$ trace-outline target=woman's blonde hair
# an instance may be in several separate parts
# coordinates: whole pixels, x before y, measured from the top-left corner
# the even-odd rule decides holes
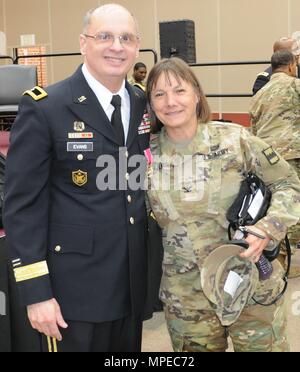
[[[151,107],[151,94],[160,76],[163,74],[165,75],[167,80],[170,81],[170,75],[174,76],[178,81],[182,80],[190,84],[194,88],[195,92],[199,99],[199,102],[197,106],[197,117],[200,123],[208,123],[211,119],[211,111],[209,105],[202,88],[196,76],[189,65],[181,59],[176,57],[168,59],[163,59],[154,66],[150,72],[147,81],[147,87],[146,92],[148,103],[148,110],[151,116],[151,120],[153,129],[153,132],[157,132],[163,124],[158,120],[154,112]]]

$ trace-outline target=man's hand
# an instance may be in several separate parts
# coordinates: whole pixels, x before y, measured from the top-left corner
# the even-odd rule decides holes
[[[249,248],[240,254],[240,257],[247,258],[255,263],[257,263],[262,255],[263,251],[267,246],[271,239],[267,236],[265,232],[259,229],[254,226],[247,226],[247,229],[265,237],[264,239],[259,238],[249,233],[248,234],[247,238],[245,239],[248,244],[249,244]]]
[[[64,329],[68,327],[62,316],[60,308],[56,300],[53,299],[48,301],[32,305],[27,307],[28,317],[33,328],[39,332],[47,336],[54,338],[59,341],[62,341],[62,337],[58,327],[64,328]]]

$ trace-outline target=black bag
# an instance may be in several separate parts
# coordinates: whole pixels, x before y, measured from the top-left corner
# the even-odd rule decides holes
[[[261,179],[252,173],[248,173],[242,183],[237,197],[234,202],[228,210],[226,216],[229,222],[228,233],[229,238],[231,241],[231,229],[244,231],[240,228],[248,225],[253,225],[262,218],[266,216],[272,198],[272,194],[268,187],[264,183]],[[254,303],[264,306],[270,306],[277,302],[282,297],[286,291],[288,283],[288,278],[291,262],[291,250],[288,237],[286,235],[285,239],[288,263],[286,271],[283,277],[284,285],[283,289],[271,303],[262,303],[258,301],[253,297]],[[269,268],[260,267],[260,262],[262,258],[266,262],[261,265],[266,267],[266,264],[272,265],[271,262],[277,258],[280,252],[280,244],[271,251],[264,250],[259,262],[257,264],[258,270],[262,269],[262,273]],[[253,209],[253,203],[255,204],[255,208]]]
[[[3,156],[0,152],[0,229],[3,228],[2,215],[3,208],[4,190],[4,179],[5,165],[5,161],[4,154]]]
[[[265,216],[269,207],[271,201],[272,195],[271,191],[269,189],[260,178],[255,175],[251,173],[248,173],[244,181],[242,181],[240,189],[237,198],[228,210],[226,216],[232,228],[236,229],[240,226],[252,225],[256,224],[259,220]],[[250,215],[249,211],[253,202],[258,195],[259,192],[263,196],[259,198],[260,206],[257,206],[257,212],[256,216]],[[256,200],[258,203],[258,198]]]
[[[248,173],[242,183],[237,197],[234,202],[228,210],[226,216],[229,222],[229,226],[228,233],[231,240],[231,229],[238,230],[242,226],[250,226],[255,224],[266,215],[272,199],[272,193],[262,180],[257,176],[251,173]],[[270,251],[264,251],[264,255],[270,263],[277,258],[280,252],[280,244]],[[255,211],[252,210],[253,202],[255,202]]]

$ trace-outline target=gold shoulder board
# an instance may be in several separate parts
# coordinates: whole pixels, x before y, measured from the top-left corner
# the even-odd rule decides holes
[[[37,86],[33,88],[33,89],[25,91],[23,94],[24,95],[28,95],[32,97],[35,101],[38,101],[48,96],[47,92],[45,90],[38,86]]]

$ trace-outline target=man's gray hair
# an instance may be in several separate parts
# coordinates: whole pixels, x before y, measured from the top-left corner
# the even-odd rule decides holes
[[[290,51],[286,50],[279,50],[272,55],[271,62],[272,67],[273,71],[278,69],[281,67],[285,67],[295,62],[295,57]]]
[[[87,12],[84,18],[83,27],[83,33],[87,33],[87,31],[91,23],[92,19],[96,12],[97,13],[104,13],[109,11],[113,9],[122,9],[132,16],[133,19],[136,26],[137,37],[138,36],[140,36],[139,30],[139,26],[138,22],[136,18],[129,10],[122,6],[118,4],[107,4],[102,6],[91,9]]]

